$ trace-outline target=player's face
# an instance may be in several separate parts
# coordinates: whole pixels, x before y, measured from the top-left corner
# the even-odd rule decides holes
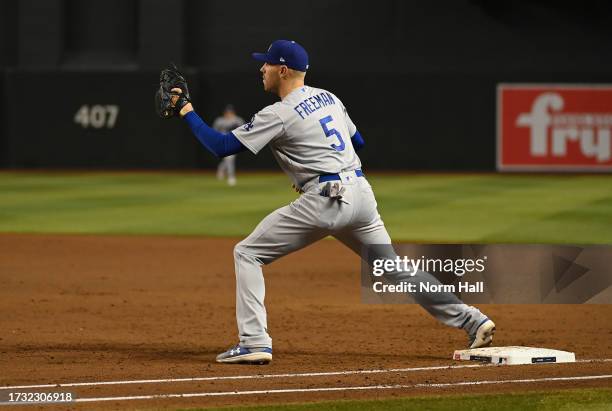
[[[279,70],[280,66],[276,65],[271,65],[267,63],[264,63],[259,71],[262,73],[262,78],[264,90],[268,92],[277,92],[280,81]]]

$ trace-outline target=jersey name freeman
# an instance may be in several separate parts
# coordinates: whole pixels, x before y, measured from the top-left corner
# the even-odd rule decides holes
[[[326,92],[322,92],[322,93],[315,95],[304,100],[294,107],[294,110],[299,114],[302,119],[304,119],[311,114],[321,108],[332,104],[336,104],[334,99],[330,93]]]

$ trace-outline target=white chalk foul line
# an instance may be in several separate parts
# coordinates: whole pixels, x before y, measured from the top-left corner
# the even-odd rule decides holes
[[[140,380],[124,380],[112,381],[90,382],[81,382],[50,384],[14,386],[6,386],[0,387],[0,390],[15,389],[48,388],[111,385],[145,384],[192,382],[231,380],[261,379],[282,378],[318,377],[363,374],[396,373],[413,372],[435,370],[450,369],[473,368],[486,366],[486,364],[470,364],[468,365],[444,366],[416,367],[409,368],[387,369],[355,370],[324,372],[298,373],[272,374],[239,375],[231,376],[192,377],[184,378],[152,379]]]
[[[451,369],[478,368],[476,367],[498,366],[491,364],[468,364],[466,365],[455,365],[386,369],[354,370],[323,372],[299,373],[271,374],[242,375],[228,376],[194,377],[178,378],[156,379],[130,380],[80,382],[45,384],[10,386],[1,386],[0,390],[23,389],[48,388],[73,387],[114,385],[174,383],[228,380],[264,379],[277,378],[294,378],[334,376],[364,374],[399,373]],[[601,362],[612,362],[612,359],[591,359],[589,360],[577,360],[576,362],[582,363]]]
[[[456,386],[496,384],[523,383],[551,382],[604,379],[612,378],[612,375],[598,375],[566,377],[553,377],[533,379],[496,380],[474,381],[465,381],[452,383],[432,384],[398,385],[351,386],[345,387],[331,387],[307,388],[259,390],[241,391],[211,392],[207,392],[176,394],[161,394],[130,396],[79,398],[75,399],[75,402],[92,402],[115,401],[141,400],[154,399],[184,398],[203,397],[233,396],[242,395],[264,395],[290,393],[302,393],[325,392],[341,391],[374,390],[405,389],[414,388],[440,388]]]

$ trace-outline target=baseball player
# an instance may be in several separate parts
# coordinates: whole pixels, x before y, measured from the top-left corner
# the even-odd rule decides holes
[[[233,105],[228,104],[225,108],[222,116],[216,118],[213,124],[214,129],[222,133],[227,133],[244,124],[244,120],[240,117],[236,115]],[[235,168],[235,161],[236,155],[228,155],[222,159],[217,168],[217,178],[221,180],[227,178],[228,185],[233,186],[236,184]]]
[[[300,198],[266,216],[248,237],[234,247],[236,283],[236,314],[239,336],[239,343],[216,357],[217,362],[266,364],[272,360],[272,339],[269,334],[264,303],[265,289],[262,267],[331,234],[359,255],[365,244],[391,245],[391,240],[378,211],[373,191],[361,168],[361,161],[355,152],[364,146],[364,141],[340,99],[329,91],[305,85],[304,80],[308,67],[308,56],[304,48],[294,41],[278,40],[273,42],[265,53],[253,53],[253,58],[263,63],[260,69],[264,90],[278,95],[279,101],[262,109],[246,124],[228,133],[220,133],[209,127],[194,111],[184,82],[178,82],[173,91],[172,101],[174,109],[188,124],[194,134],[207,149],[220,158],[247,150],[256,154],[266,146],[270,147],[275,158],[301,194]],[[490,345],[496,325],[476,308],[466,305],[452,296],[420,295],[417,300],[429,313],[444,324],[463,329],[468,335],[470,348]],[[386,280],[393,282],[414,281],[405,271],[385,273]],[[162,110],[162,116],[173,112]],[[416,278],[429,274],[419,272]]]

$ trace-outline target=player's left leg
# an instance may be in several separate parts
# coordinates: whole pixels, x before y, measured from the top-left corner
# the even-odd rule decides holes
[[[364,246],[375,245],[382,245],[369,250],[381,255],[368,255],[369,262],[376,258],[394,259],[396,255],[391,245],[391,239],[378,212],[375,197],[369,184],[364,178],[360,183],[359,212],[354,215],[352,223],[339,232],[332,234],[359,255],[362,256]],[[463,329],[469,334],[470,344],[478,342],[479,330],[489,319],[476,308],[465,304],[451,293],[418,293],[414,295],[416,301],[435,318],[446,325]],[[395,272],[385,274],[386,279],[396,283],[405,282],[438,282],[435,278],[428,273],[420,271],[412,277],[409,272]],[[485,344],[489,341],[479,342]],[[483,337],[489,338],[489,334]]]

